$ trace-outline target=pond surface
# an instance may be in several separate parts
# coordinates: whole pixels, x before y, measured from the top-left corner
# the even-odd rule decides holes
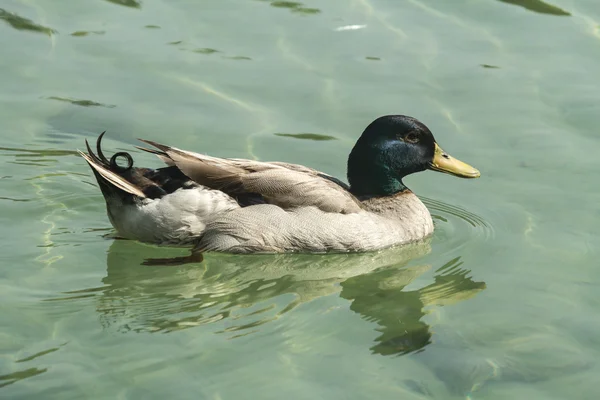
[[[247,0],[196,1],[170,0],[103,0],[75,1],[4,0],[0,8],[0,244],[0,397],[18,399],[408,399],[599,399],[600,213],[600,6],[596,0],[410,1],[369,0],[296,2]],[[160,166],[154,156],[133,150],[137,136],[213,155],[297,162],[344,178],[347,153],[366,125],[377,116],[391,113],[413,115],[429,125],[444,150],[482,170],[480,180],[463,180],[430,171],[410,176],[405,183],[424,199],[435,219],[436,233],[429,243],[362,255],[234,256],[208,253],[203,263],[172,267],[141,266],[145,258],[183,255],[186,251],[112,239],[104,202],[90,170],[75,151],[106,129],[106,151],[132,151],[138,165]]]

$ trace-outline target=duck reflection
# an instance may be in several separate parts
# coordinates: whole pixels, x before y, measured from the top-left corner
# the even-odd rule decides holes
[[[381,333],[371,351],[384,355],[402,354],[421,349],[431,341],[430,327],[421,319],[425,314],[424,307],[435,304],[445,304],[470,297],[485,287],[485,283],[472,281],[467,275],[469,271],[460,269],[460,260],[453,260],[439,269],[432,284],[413,290],[405,290],[406,286],[431,268],[426,265],[406,265],[411,261],[430,253],[430,244],[423,242],[401,248],[365,254],[297,255],[253,255],[244,257],[220,254],[208,254],[203,263],[171,267],[141,265],[145,258],[165,257],[166,253],[180,254],[181,250],[158,248],[131,241],[115,240],[110,248],[107,257],[107,276],[103,279],[104,287],[93,290],[103,292],[98,298],[97,310],[101,315],[102,324],[123,331],[169,332],[224,320],[227,327],[222,330],[236,336],[250,333],[261,325],[278,318],[298,305],[320,297],[337,294],[351,302],[351,309],[370,321],[378,322]]]
[[[381,269],[365,275],[353,277],[341,283],[342,288],[341,297],[352,301],[351,309],[371,321],[376,321],[380,326],[381,335],[375,339],[377,344],[370,349],[374,352],[382,355],[403,354],[421,349],[431,342],[431,333],[428,325],[421,320],[425,313],[424,308],[428,306],[450,304],[473,296],[485,288],[485,282],[474,282],[468,275],[470,270],[460,269],[461,263],[458,258],[447,263],[436,271],[433,283],[416,290],[404,290],[412,281],[429,269],[427,266],[420,266],[404,268],[399,266]]]

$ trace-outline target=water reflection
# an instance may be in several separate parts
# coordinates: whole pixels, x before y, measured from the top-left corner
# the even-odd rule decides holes
[[[0,375],[0,388],[10,385],[24,379],[36,376],[41,374],[47,371],[47,368],[42,369],[36,368],[31,368],[22,370],[11,373],[10,374]]]
[[[84,37],[90,35],[103,35],[107,32],[103,31],[76,31],[72,33],[71,32],[70,36],[79,37]]]
[[[55,96],[51,96],[46,98],[47,99],[70,103],[74,105],[85,107],[98,107],[115,108],[115,105],[99,103],[91,100],[81,99],[74,99],[62,97]]]
[[[317,141],[323,141],[338,140],[335,137],[327,135],[312,133],[274,133],[275,136],[292,138]]]
[[[376,340],[377,344],[370,349],[375,353],[385,355],[406,353],[421,349],[430,343],[431,333],[428,325],[421,320],[425,314],[424,307],[434,305],[446,305],[470,298],[485,288],[485,282],[474,282],[468,275],[471,271],[459,268],[462,264],[458,258],[447,263],[436,271],[433,283],[419,289],[410,291],[404,290],[412,281],[428,269],[427,265],[405,268],[394,267],[378,270],[366,275],[351,278],[341,283],[342,288],[341,297],[352,301],[351,309],[371,321],[375,321],[382,327],[378,330],[382,333]]]
[[[141,8],[141,2],[136,0],[105,0],[109,2],[116,4],[133,8]]]
[[[14,13],[9,12],[1,8],[0,9],[0,20],[4,20],[6,22],[15,29],[20,30],[25,30],[42,33],[49,35],[57,32],[55,30],[35,23],[29,19],[20,16]]]
[[[217,53],[220,51],[212,48],[198,48],[190,51],[200,54],[212,54]]]
[[[244,257],[216,254],[207,255],[204,263],[171,268],[162,266],[152,267],[140,265],[147,258],[158,258],[168,256],[167,251],[180,255],[182,250],[162,249],[129,241],[116,241],[111,245],[107,258],[107,276],[102,280],[105,285],[98,309],[105,317],[104,321],[109,325],[117,325],[119,329],[151,331],[173,331],[227,318],[235,319],[228,331],[241,331],[249,325],[255,327],[278,317],[301,303],[341,291],[338,284],[349,278],[394,265],[401,265],[412,259],[425,254],[430,250],[429,243],[424,243],[399,250],[369,254],[305,255],[255,255]],[[136,320],[123,324],[122,316],[129,315],[135,309]],[[285,304],[275,298],[285,294],[293,294],[292,301],[287,296]]]
[[[517,5],[529,10],[539,13],[560,16],[570,16],[570,13],[558,7],[545,2],[540,0],[498,0],[505,3]]]
[[[321,10],[316,8],[305,7],[303,3],[291,1],[271,1],[270,4],[272,7],[281,8],[288,8],[291,12],[298,13],[308,15],[313,14],[317,14],[321,12]]]
[[[467,275],[469,271],[460,269],[460,260],[454,260],[438,269],[433,282],[419,289],[406,291],[405,287],[431,268],[426,265],[406,265],[411,261],[430,252],[430,243],[425,242],[398,249],[392,249],[370,254],[302,255],[257,255],[241,257],[217,254],[207,255],[204,263],[172,267],[151,267],[141,265],[145,258],[165,257],[167,251],[180,254],[182,250],[157,248],[130,241],[116,240],[111,246],[107,256],[107,275],[103,280],[104,287],[70,293],[66,299],[89,297],[96,297],[96,308],[105,327],[125,332],[171,332],[227,319],[227,324],[218,324],[217,331],[233,337],[249,334],[259,329],[261,325],[277,319],[298,305],[320,297],[340,293],[341,297],[351,302],[351,309],[370,321],[377,322],[381,335],[375,339],[376,345],[371,347],[373,352],[384,355],[402,354],[421,349],[430,342],[431,334],[429,327],[421,318],[425,315],[424,306],[446,304],[471,297],[485,287],[485,283],[472,281]]]

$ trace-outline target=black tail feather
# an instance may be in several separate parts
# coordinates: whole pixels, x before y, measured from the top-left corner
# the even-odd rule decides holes
[[[167,163],[168,167],[157,169],[133,167],[134,161],[132,156],[126,152],[118,152],[107,158],[102,150],[102,140],[106,131],[100,134],[96,142],[96,154],[85,139],[88,154],[80,152],[82,156],[88,163],[92,169],[105,198],[118,196],[124,201],[129,202],[137,197],[146,198],[158,198],[184,187],[189,180],[173,163],[166,154],[158,150],[139,148],[157,156]],[[126,165],[119,165],[116,160],[125,158]]]
[[[91,148],[87,140],[88,139],[85,139],[86,149],[87,147],[88,154],[93,160],[95,162],[99,164],[105,166],[103,167],[108,167],[108,165],[107,164],[102,162],[91,149]]]
[[[96,142],[96,147],[98,155],[98,158],[106,165],[110,165],[110,163],[106,157],[104,155],[101,148],[101,142],[106,132],[107,131],[103,131],[99,136]]]
[[[88,153],[87,154],[80,152],[82,156],[88,163],[92,169],[105,198],[112,197],[116,195],[124,199],[129,199],[135,196],[143,198],[147,197],[142,188],[140,179],[133,179],[136,171],[132,171],[133,167],[133,158],[128,153],[122,152],[114,154],[109,161],[102,151],[101,146],[102,139],[106,131],[98,136],[96,143],[96,150],[98,154],[94,153],[86,138],[85,142]],[[128,164],[124,167],[119,166],[116,161],[118,157],[123,157],[127,158]]]

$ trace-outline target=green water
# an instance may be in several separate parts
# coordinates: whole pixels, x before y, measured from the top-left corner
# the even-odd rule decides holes
[[[241,0],[202,1],[162,0],[61,1],[3,0],[0,9],[0,397],[14,399],[437,399],[599,399],[600,318],[599,225],[600,9],[597,0],[411,1],[370,0],[289,2]],[[75,151],[107,129],[106,149],[131,151],[139,136],[214,155],[298,162],[344,178],[346,157],[354,141],[372,119],[391,112],[412,115],[429,125],[444,150],[482,170],[482,178],[472,182],[428,171],[408,178],[406,183],[425,200],[434,217],[437,231],[430,243],[366,255],[298,256],[252,256],[206,255],[205,263],[174,267],[141,266],[145,258],[183,255],[186,251],[113,240],[102,197],[89,168]],[[132,151],[138,165],[160,166],[153,156]]]

